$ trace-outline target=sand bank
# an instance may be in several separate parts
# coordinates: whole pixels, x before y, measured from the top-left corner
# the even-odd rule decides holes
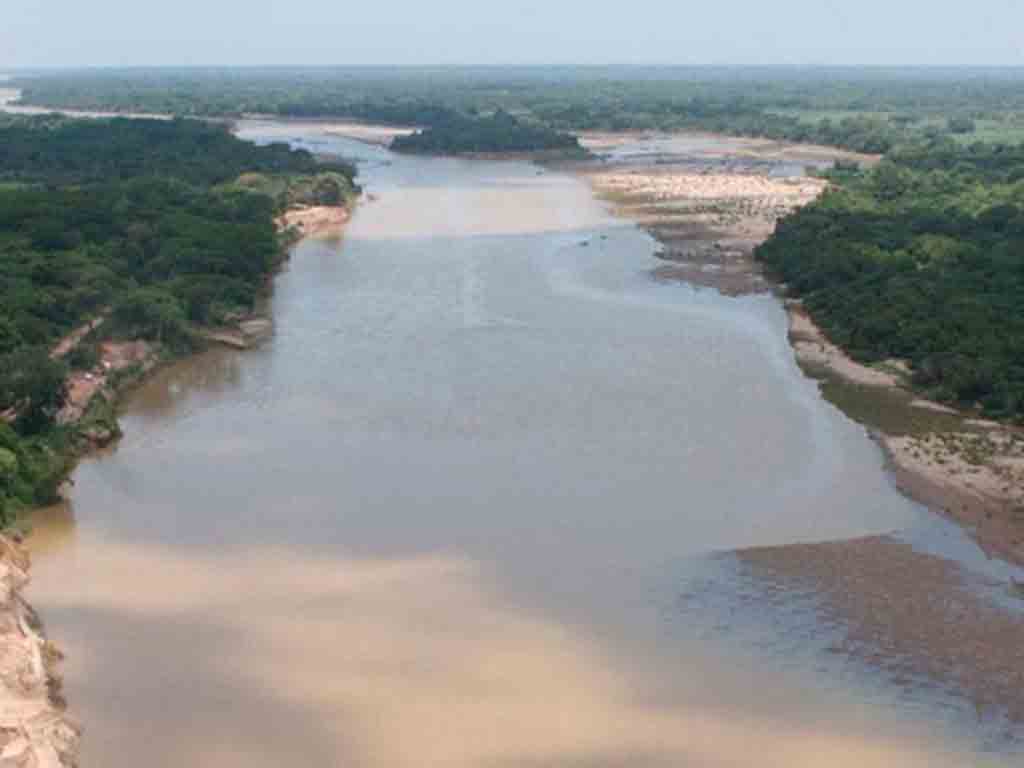
[[[714,288],[731,295],[768,290],[768,286],[753,256],[754,248],[772,234],[778,220],[818,197],[827,185],[823,180],[805,177],[775,178],[751,166],[734,169],[724,167],[719,160],[705,161],[690,159],[677,165],[666,164],[662,155],[655,165],[624,164],[616,167],[593,167],[583,173],[600,196],[613,204],[617,213],[641,224],[663,245],[658,255],[667,263],[652,273],[658,280],[678,280]]]
[[[21,595],[28,582],[29,561],[25,552],[7,537],[0,537],[0,765],[39,768],[66,768],[77,764],[79,729],[65,716],[60,695],[60,679],[54,669],[61,655],[42,635],[38,619]]]
[[[279,217],[276,221],[279,231],[286,232],[292,229],[300,238],[309,237],[327,237],[340,235],[350,216],[349,210],[344,207],[328,206],[302,206],[291,209]]]

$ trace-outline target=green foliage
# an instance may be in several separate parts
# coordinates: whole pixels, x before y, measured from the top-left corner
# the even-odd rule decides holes
[[[129,291],[119,298],[114,306],[111,317],[119,331],[130,336],[177,344],[183,343],[188,337],[188,329],[185,309],[181,301],[168,292],[159,288],[138,288]]]
[[[71,350],[65,358],[65,361],[71,369],[76,370],[88,371],[94,369],[100,364],[101,358],[100,350],[98,344],[84,341]]]
[[[59,433],[27,437],[18,435],[10,426],[0,422],[0,527],[5,527],[14,521],[17,514],[23,509],[56,501],[60,484],[65,476],[69,463],[63,442],[65,437]]]
[[[327,170],[312,175],[272,175],[260,173],[245,173],[232,182],[218,188],[225,194],[244,192],[274,200],[281,209],[299,205],[322,205],[337,206],[350,202],[357,196],[359,189],[353,181],[355,169],[345,171]]]
[[[903,358],[912,363],[914,384],[936,398],[967,406],[980,406],[989,416],[1024,419],[1024,188],[1013,180],[1024,178],[1024,147],[960,147],[949,141],[896,153],[873,171],[836,178],[840,185],[817,202],[779,223],[775,234],[757,253],[798,294],[831,338],[863,361]]]
[[[500,111],[489,117],[464,117],[453,114],[423,130],[409,136],[395,138],[392,147],[397,151],[443,154],[520,152],[559,150],[569,150],[582,151],[577,137],[541,126],[524,123],[504,111]]]
[[[974,120],[968,116],[962,115],[949,118],[947,122],[947,126],[950,133],[955,134],[967,134],[975,132],[976,128],[976,124]]]
[[[438,137],[425,142],[426,151],[457,151],[462,143],[439,138],[460,121],[474,122],[502,110],[527,124],[544,126],[556,132],[695,129],[832,145],[869,153],[884,153],[897,146],[924,138],[975,136],[964,131],[973,121],[985,137],[1014,136],[1024,130],[1024,78],[1015,70],[797,69],[556,67],[520,69],[374,70],[319,69],[239,70],[116,70],[39,73],[13,85],[22,88],[25,103],[55,107],[233,117],[254,113],[303,118],[338,117],[420,127]]]
[[[52,359],[45,348],[25,347],[0,358],[0,410],[15,410],[18,415],[16,424],[20,432],[27,434],[36,434],[51,426],[57,414],[67,400],[67,367],[63,362]]]

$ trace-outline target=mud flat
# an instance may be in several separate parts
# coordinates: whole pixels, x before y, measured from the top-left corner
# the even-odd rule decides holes
[[[906,688],[934,684],[970,700],[980,717],[1003,718],[1012,732],[1024,724],[1024,615],[984,593],[1004,593],[1007,602],[1020,601],[997,579],[980,577],[948,559],[925,552],[891,535],[846,541],[741,550],[735,554],[741,567],[758,586],[757,593],[774,602],[788,601],[794,592],[811,589],[820,599],[819,621],[839,623],[843,630],[827,651],[847,655],[883,669],[890,681]]]
[[[61,654],[43,637],[38,618],[22,597],[22,591],[28,583],[29,558],[18,544],[6,537],[0,537],[0,765],[39,768],[66,768],[77,765],[80,730],[66,717],[60,693],[60,678],[55,669]]]
[[[373,145],[386,147],[391,145],[395,138],[411,135],[417,130],[411,127],[402,127],[368,124],[356,122],[330,123],[325,132],[329,135],[347,138]]]

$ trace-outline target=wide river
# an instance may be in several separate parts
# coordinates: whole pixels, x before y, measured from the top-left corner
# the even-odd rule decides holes
[[[655,243],[634,226],[613,218],[581,181],[526,164],[400,157],[304,129],[251,124],[241,133],[257,141],[281,134],[313,148],[359,155],[366,193],[343,239],[310,239],[298,245],[269,302],[276,335],[252,352],[212,351],[161,372],[125,402],[122,443],[79,466],[70,502],[37,520],[32,600],[66,655],[66,691],[73,713],[86,725],[84,765],[105,768],[278,768],[285,766],[544,768],[624,767],[900,768],[1016,764],[991,747],[962,709],[938,696],[891,686],[854,662],[826,654],[813,627],[775,615],[736,624],[728,604],[693,613],[681,598],[727,576],[718,553],[753,545],[840,539],[928,525],[929,514],[896,493],[866,432],[826,403],[794,363],[779,302],[771,297],[735,298],[649,280]]]

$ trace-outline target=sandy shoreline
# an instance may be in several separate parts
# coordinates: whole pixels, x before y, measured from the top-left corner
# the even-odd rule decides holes
[[[709,136],[686,136],[677,156],[673,142],[667,139],[651,157],[644,152],[613,154],[600,163],[579,164],[573,169],[585,178],[599,196],[611,204],[616,214],[640,224],[663,246],[658,255],[665,263],[651,273],[659,281],[680,281],[713,288],[730,296],[770,290],[770,286],[752,255],[755,248],[773,233],[777,220],[818,197],[828,184],[816,178],[771,176],[767,171],[771,161],[757,155],[750,140],[726,140],[740,155],[709,149]],[[587,146],[592,149],[614,150],[616,146],[608,135]],[[798,163],[795,159],[783,156],[784,163]],[[771,157],[778,156],[778,149],[772,148]]]
[[[340,236],[351,215],[348,207],[338,206],[296,206],[279,216],[275,221],[279,231],[283,233],[293,230],[298,238]]]
[[[80,729],[66,717],[60,695],[60,678],[55,669],[61,654],[43,636],[38,619],[21,595],[29,580],[29,559],[22,547],[5,537],[0,537],[0,765],[39,768],[69,768],[76,765],[80,738]]]

